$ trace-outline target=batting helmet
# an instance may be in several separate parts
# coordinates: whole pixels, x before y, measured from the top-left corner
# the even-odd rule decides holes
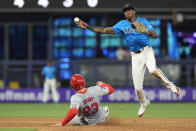
[[[124,12],[129,9],[137,10],[136,9],[136,8],[132,2],[125,4],[123,7],[122,11]]]
[[[76,74],[72,76],[71,81],[71,85],[72,89],[77,91],[83,89],[85,86],[85,80],[81,75],[77,74]]]

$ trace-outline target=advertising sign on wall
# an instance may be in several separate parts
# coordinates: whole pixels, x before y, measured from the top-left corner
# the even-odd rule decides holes
[[[151,100],[151,102],[182,102],[180,101],[187,102],[192,102],[196,101],[196,89],[192,88],[185,88],[181,89],[181,93],[180,95],[176,95],[169,90],[164,88],[148,88],[143,90],[147,98]],[[43,90],[41,89],[19,89],[15,90],[11,89],[1,89],[0,92],[0,102],[41,102],[42,100],[42,94]],[[137,98],[135,92],[133,88],[115,88],[115,92],[112,94],[108,96],[103,96],[102,98],[102,102],[136,102],[137,100]],[[60,102],[69,102],[71,97],[75,92],[71,89],[69,88],[67,89],[60,89],[58,90],[60,95]],[[50,101],[52,101],[52,98],[50,98]]]

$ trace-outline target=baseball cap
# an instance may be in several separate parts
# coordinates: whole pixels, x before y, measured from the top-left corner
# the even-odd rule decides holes
[[[128,3],[124,5],[122,11],[124,12],[129,9],[137,10],[136,9],[136,7],[132,4],[134,3]]]

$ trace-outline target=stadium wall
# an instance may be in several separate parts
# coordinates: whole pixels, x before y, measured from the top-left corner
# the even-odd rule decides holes
[[[181,94],[177,96],[177,95],[174,94],[169,90],[165,88],[161,88],[157,87],[158,88],[150,88],[144,89],[144,91],[146,95],[147,98],[151,100],[151,102],[196,102],[196,88],[182,88],[181,90]],[[0,92],[0,102],[41,102],[42,100],[42,94],[43,90],[41,89],[34,89],[30,88],[28,89],[15,89],[17,90],[9,89],[1,89]],[[136,102],[137,100],[136,94],[135,93],[134,88],[115,88],[115,92],[111,95],[102,97],[102,102]],[[63,88],[65,89],[58,89],[60,96],[60,101],[58,102],[69,102],[71,97],[74,93],[74,91],[72,89],[68,88],[67,89]],[[50,100],[51,102],[51,97]]]

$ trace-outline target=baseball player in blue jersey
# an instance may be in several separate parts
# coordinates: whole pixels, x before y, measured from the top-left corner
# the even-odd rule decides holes
[[[44,83],[43,95],[42,102],[45,103],[48,101],[50,96],[49,97],[49,92],[51,89],[52,93],[52,97],[54,102],[57,103],[59,100],[59,95],[57,89],[56,89],[57,87],[56,82],[57,84],[56,79],[56,75],[57,71],[55,66],[53,66],[51,61],[49,61],[46,66],[43,67],[42,72],[42,76],[43,74],[45,78]]]
[[[165,86],[169,89],[175,94],[180,94],[180,88],[175,86],[171,81],[169,81],[159,68],[156,65],[156,63],[153,49],[150,45],[149,41],[149,37],[156,38],[157,38],[157,35],[153,28],[147,20],[136,16],[136,8],[131,3],[127,3],[123,8],[123,12],[126,19],[120,21],[112,27],[100,27],[92,26],[88,24],[81,20],[80,20],[76,23],[79,27],[84,28],[86,28],[94,32],[105,34],[120,34],[124,35],[132,57],[132,70],[133,80],[135,91],[136,93],[141,106],[140,107],[138,111],[138,116],[141,117],[143,116],[145,112],[148,105],[150,105],[150,101],[146,98],[143,92],[143,84],[144,76],[146,68],[147,67],[149,72],[155,76],[163,82]]]

